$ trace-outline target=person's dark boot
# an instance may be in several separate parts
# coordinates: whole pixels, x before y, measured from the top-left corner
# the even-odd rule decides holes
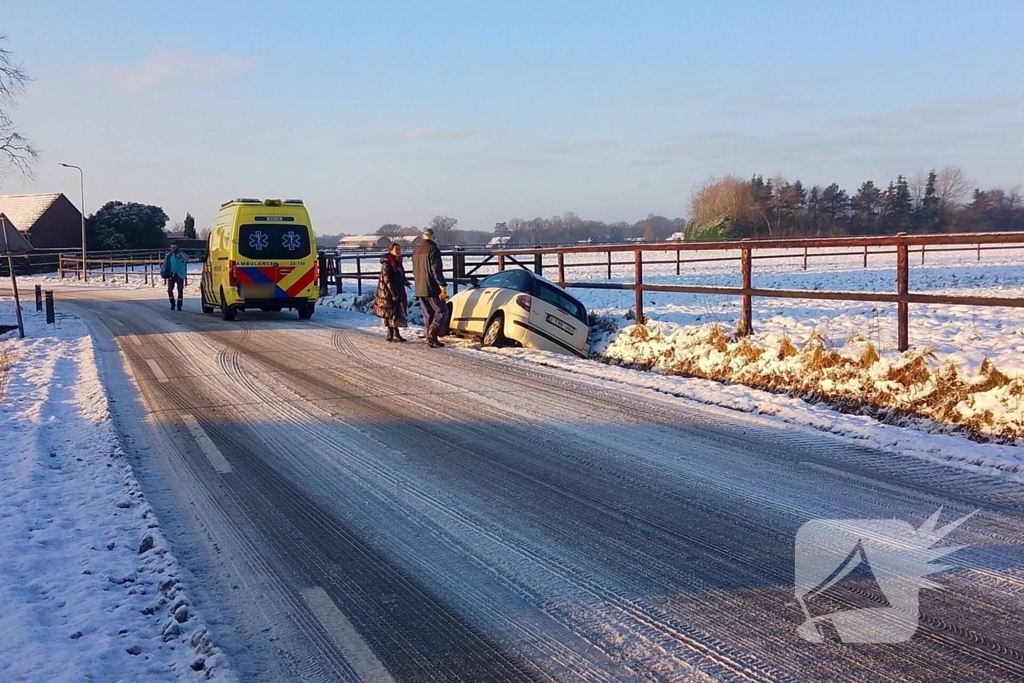
[[[427,339],[427,343],[430,348],[442,348],[445,346],[438,338],[437,331],[432,329],[428,334]]]
[[[180,299],[177,303],[177,311],[181,311],[182,309],[182,303],[183,303]]]
[[[175,311],[176,309],[174,299],[170,300],[170,306],[172,311]]]
[[[387,333],[386,342],[395,342],[395,332],[396,332],[395,328],[389,327]]]
[[[407,341],[406,339],[401,336],[398,328],[393,328],[394,336],[394,342],[403,343]]]

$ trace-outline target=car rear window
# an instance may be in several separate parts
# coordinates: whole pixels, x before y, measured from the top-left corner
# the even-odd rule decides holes
[[[537,288],[536,295],[543,300],[553,305],[571,315],[585,324],[589,324],[586,311],[582,304],[558,289],[542,281],[538,280],[536,282]]]
[[[308,226],[289,224],[250,224],[239,227],[238,253],[243,257],[255,260],[293,260],[306,258],[311,252]]]

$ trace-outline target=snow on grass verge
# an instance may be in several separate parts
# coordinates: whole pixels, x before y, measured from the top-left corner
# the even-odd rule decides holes
[[[25,312],[27,339],[17,340],[15,331],[0,337],[0,354],[14,359],[8,370],[7,393],[0,401],[0,433],[5,441],[0,453],[0,622],[0,680],[49,681],[100,681],[236,680],[223,655],[208,636],[202,616],[193,609],[182,584],[179,567],[119,445],[111,421],[107,399],[98,375],[92,340],[82,320],[61,314],[56,325],[47,326],[42,314]],[[0,299],[0,320],[14,316],[13,302]]]
[[[819,334],[812,334],[799,350],[785,335],[775,345],[729,335],[720,324],[685,326],[654,322],[618,328],[626,320],[608,316],[596,316],[598,340],[592,345],[600,360],[668,375],[700,378],[737,384],[826,404],[842,412],[868,415],[882,422],[943,432],[960,431],[976,440],[1024,445],[1024,374],[1000,371],[986,358],[974,375],[964,375],[951,360],[938,359],[929,348],[918,348],[882,358],[871,341],[850,336],[839,350]]]

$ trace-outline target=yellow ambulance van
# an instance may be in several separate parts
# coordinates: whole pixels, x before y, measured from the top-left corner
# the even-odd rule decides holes
[[[314,237],[307,210],[301,200],[259,199],[242,198],[225,202],[211,225],[201,283],[203,313],[211,313],[218,307],[224,320],[233,320],[238,310],[257,309],[276,312],[286,308],[296,310],[301,320],[312,317],[319,292],[319,270]]]

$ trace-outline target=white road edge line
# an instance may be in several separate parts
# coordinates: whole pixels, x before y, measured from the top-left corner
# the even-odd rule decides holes
[[[302,596],[314,614],[326,630],[361,680],[368,683],[395,683],[395,680],[322,587],[315,586],[302,590]]]
[[[169,381],[168,378],[161,368],[160,368],[155,359],[146,359],[146,362],[160,383],[166,383]]]
[[[216,471],[223,474],[230,473],[234,470],[230,464],[191,414],[182,414],[182,418],[194,438]]]

